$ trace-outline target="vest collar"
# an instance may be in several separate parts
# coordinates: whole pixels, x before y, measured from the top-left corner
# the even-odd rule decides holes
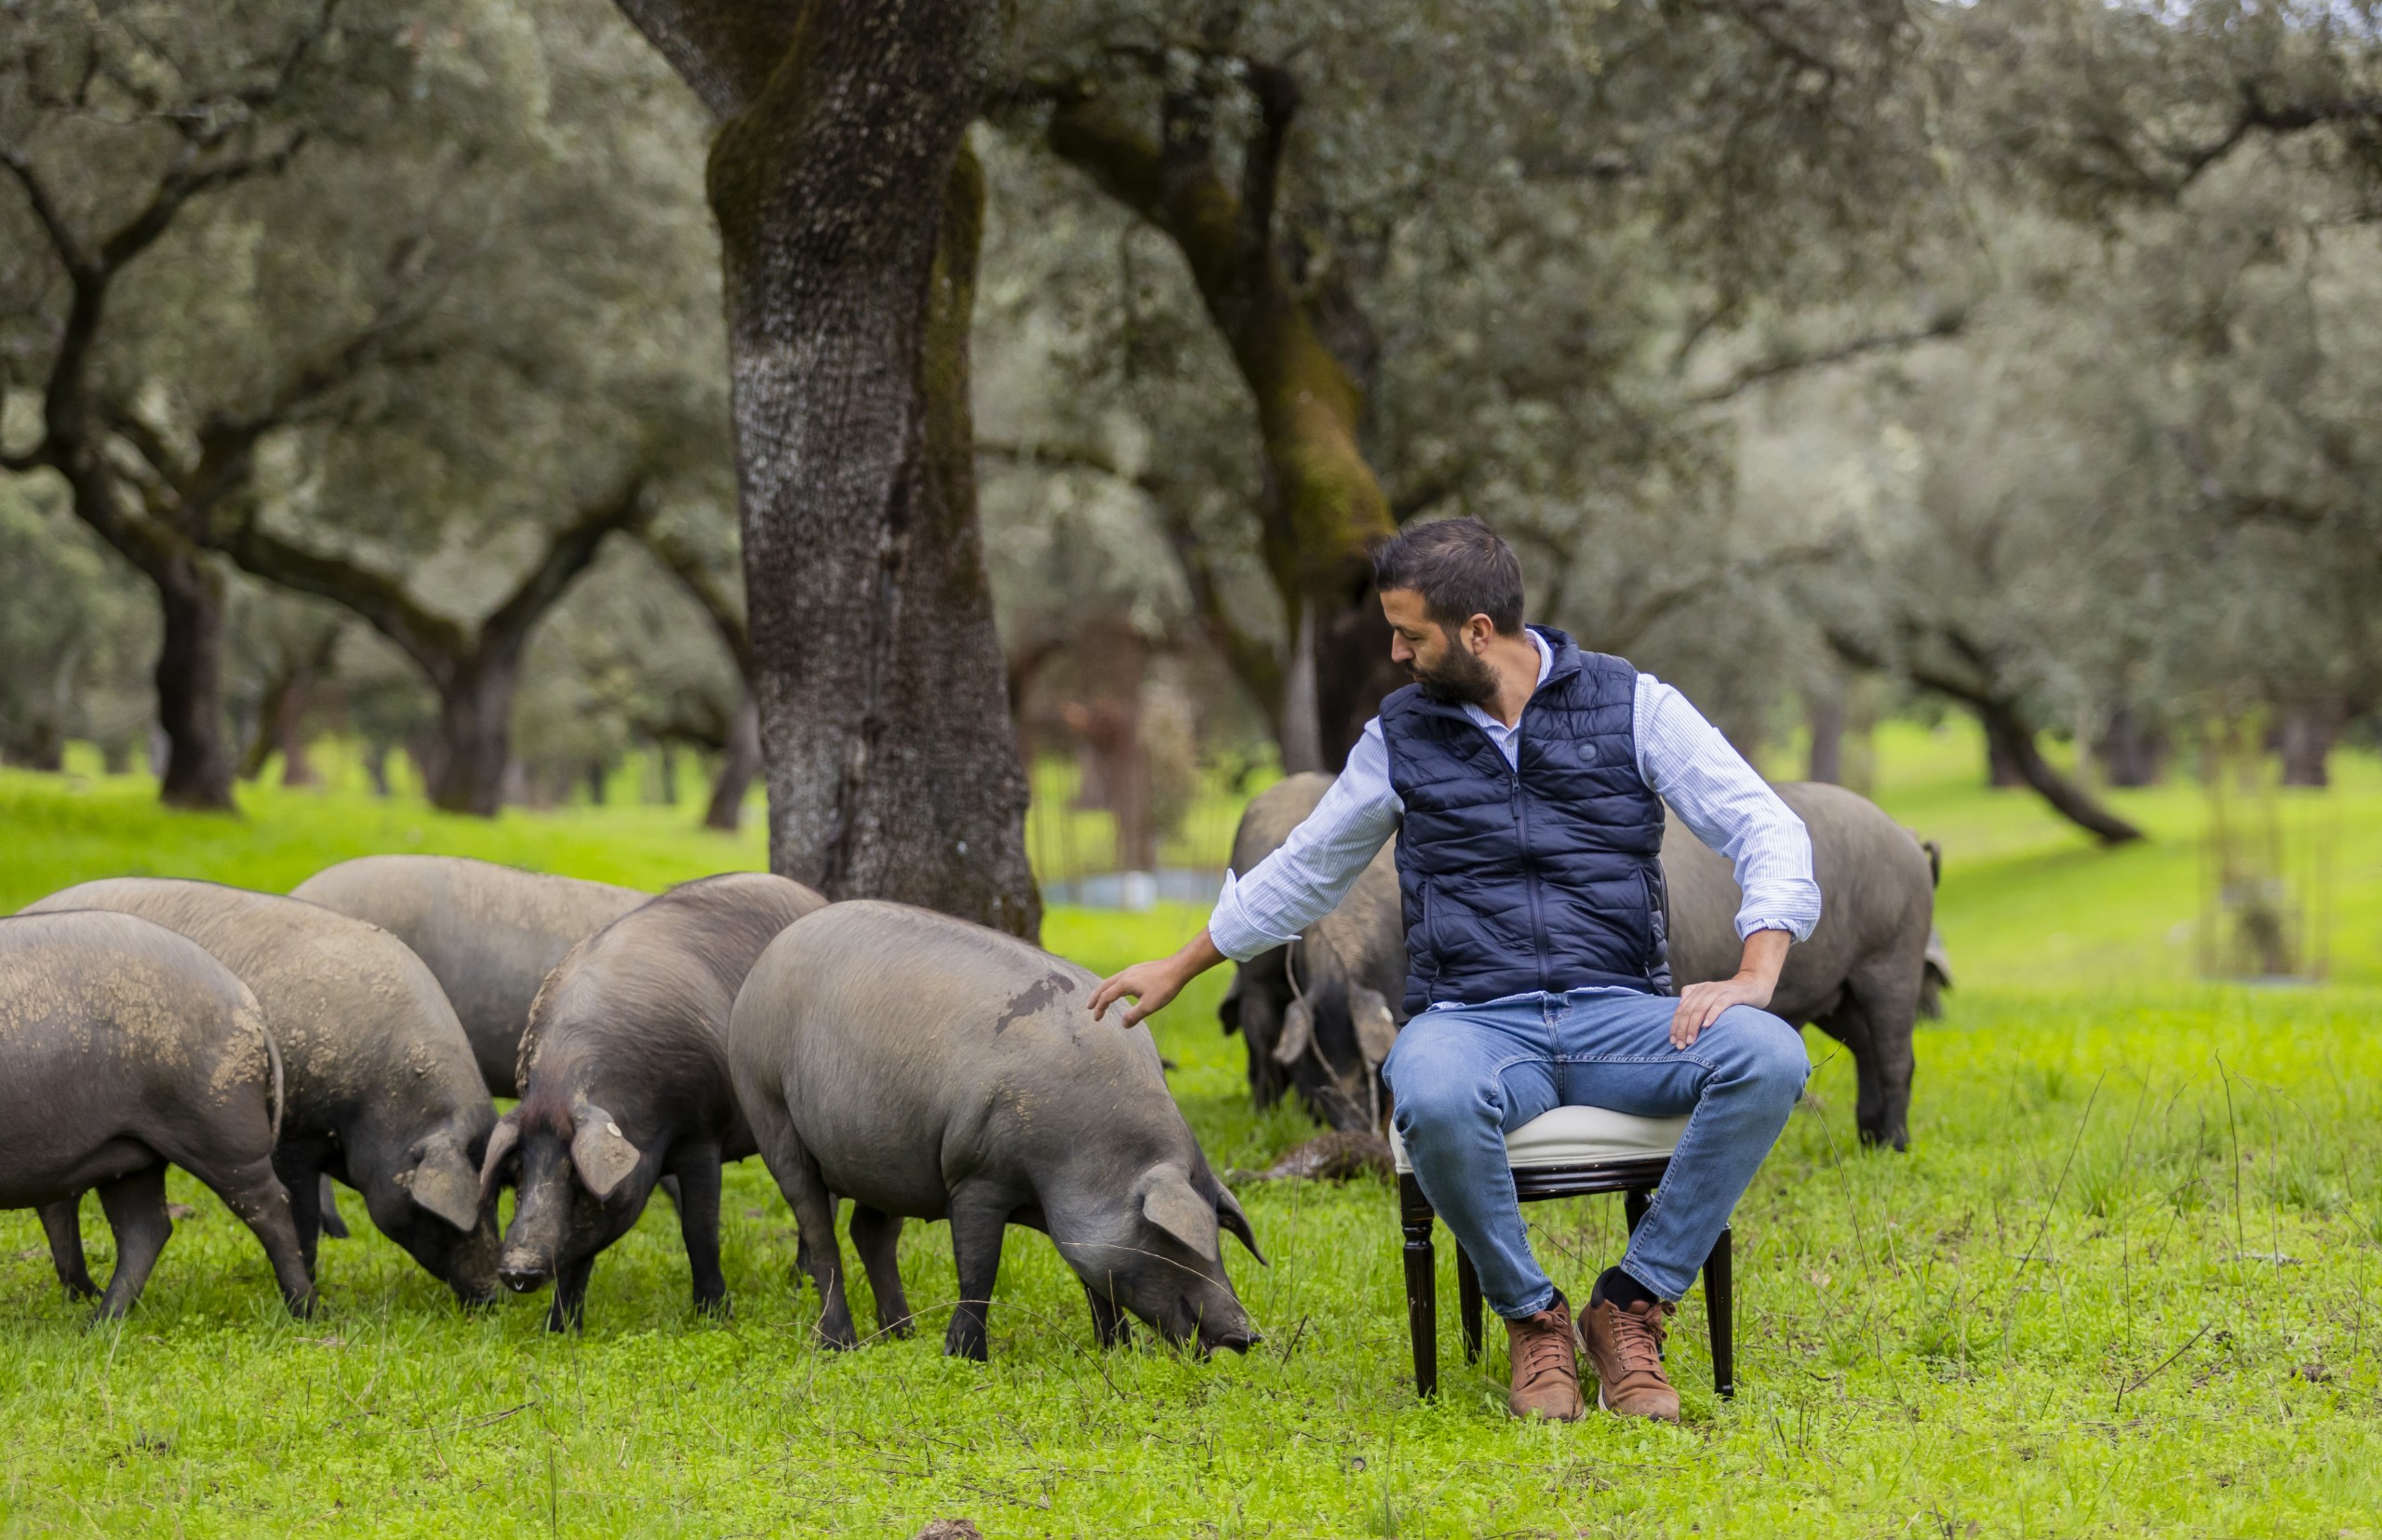
[[[1533,690],[1531,700],[1547,690],[1579,675],[1583,666],[1583,654],[1570,635],[1551,627],[1533,625],[1527,627],[1546,642],[1552,654],[1552,664]],[[1436,701],[1413,686],[1407,686],[1398,693],[1412,691],[1410,711],[1417,715],[1448,717],[1477,727],[1462,703]]]

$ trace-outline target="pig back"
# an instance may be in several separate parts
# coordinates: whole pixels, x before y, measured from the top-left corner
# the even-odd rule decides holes
[[[1933,920],[1933,880],[1927,856],[1913,837],[1867,799],[1841,787],[1817,783],[1794,783],[1773,788],[1804,824],[1812,841],[1814,875],[1823,894],[1822,915],[1811,938],[1790,949],[1771,1009],[1799,1025],[1833,1011],[1848,975],[1864,960],[1906,949],[1919,958]],[[1675,985],[1727,977],[1735,971],[1743,952],[1734,919],[1742,897],[1728,861],[1707,848],[1673,815],[1667,819],[1662,859],[1666,878],[1671,964]]]
[[[1244,876],[1285,841],[1291,830],[1311,814],[1335,779],[1322,772],[1300,772],[1289,776],[1262,791],[1248,804],[1237,827],[1230,862],[1234,873]]]
[[[281,1050],[287,1075],[284,1134],[337,1133],[368,1110],[403,1123],[408,1107],[433,1117],[488,1105],[487,1093],[468,1042],[435,979],[402,943],[374,926],[295,899],[180,878],[117,878],[87,883],[44,899],[25,913],[100,908],[135,916],[183,935],[217,958],[252,991]]]
[[[1179,1122],[1148,1031],[1123,1027],[1121,1007],[1096,1020],[1087,1008],[1098,978],[1080,968],[999,932],[907,905],[863,900],[831,905],[778,936],[749,975],[730,1019],[729,1050],[740,1090],[781,1097],[794,1129],[831,1189],[893,1212],[939,1216],[952,1185],[982,1171],[1022,1175],[1061,1164],[1093,1136],[1159,1144]]]
[[[0,918],[0,1209],[47,1201],[67,1195],[60,1183],[112,1141],[131,1138],[160,1151],[179,1147],[165,1122],[180,1117],[232,1126],[262,1150],[272,1145],[275,1069],[262,1014],[251,992],[222,964],[192,941],[159,926],[122,914],[87,910]]]
[[[573,945],[652,896],[637,890],[528,871],[469,858],[381,854],[332,865],[299,886],[290,895],[387,930],[412,949],[437,980],[470,1039],[491,1091],[513,1094],[516,1053],[532,1002],[545,977]]]
[[[826,904],[823,897],[806,886],[767,873],[736,873],[686,882],[622,915],[577,944],[555,968],[536,998],[520,1048],[517,1082],[529,1088],[542,1060],[552,1054],[569,1059],[583,1094],[618,1113],[621,1098],[667,1090],[717,1104],[718,1119],[735,1122],[735,1100],[724,1057],[729,1014],[746,976],[768,944],[790,924]]]

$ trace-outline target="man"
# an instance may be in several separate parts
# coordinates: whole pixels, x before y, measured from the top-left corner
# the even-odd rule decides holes
[[[1408,953],[1407,1023],[1385,1065],[1398,1130],[1424,1191],[1474,1262],[1484,1293],[1509,1331],[1512,1413],[1570,1421],[1585,1414],[1574,1347],[1588,1358],[1607,1410],[1676,1421],[1679,1404],[1660,1363],[1666,1322],[1784,1125],[1810,1070],[1799,1035],[1766,1007],[1790,944],[1810,936],[1821,905],[1805,827],[1717,730],[1675,690],[1616,658],[1583,651],[1562,632],[1522,625],[1523,584],[1515,554],[1480,522],[1463,518],[1426,525],[1387,542],[1375,555],[1376,582],[1398,661],[1415,680],[1388,697],[1315,811],[1253,871],[1229,876],[1206,930],[1171,957],[1136,964],[1103,983],[1091,1011],[1132,996],[1129,1025],[1159,1010],[1202,970],[1284,944],[1336,905],[1383,842],[1396,833]],[[1662,1184],[1621,1259],[1597,1278],[1580,1319],[1533,1259],[1505,1158],[1505,1136],[1556,1106],[1579,1104],[1655,1118],[1692,1115]],[[1744,902],[1736,921],[1745,950],[1738,973],[1669,997],[1658,862],[1666,800],[1695,835],[1733,862]]]

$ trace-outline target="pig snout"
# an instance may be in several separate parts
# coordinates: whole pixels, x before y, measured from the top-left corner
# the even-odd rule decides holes
[[[539,1289],[553,1279],[574,1229],[576,1197],[567,1154],[556,1139],[537,1135],[525,1139],[514,1215],[506,1229],[496,1267],[496,1278],[511,1292],[523,1294]]]
[[[547,1258],[526,1249],[507,1248],[500,1260],[497,1276],[505,1288],[516,1293],[534,1292],[548,1282],[552,1275],[552,1265]]]
[[[502,1259],[492,1220],[484,1216],[477,1227],[456,1246],[448,1282],[459,1299],[466,1307],[490,1305],[500,1297],[499,1287]]]
[[[1264,1339],[1236,1301],[1221,1307],[1212,1302],[1199,1314],[1196,1330],[1198,1347],[1204,1358],[1222,1348],[1244,1354]]]

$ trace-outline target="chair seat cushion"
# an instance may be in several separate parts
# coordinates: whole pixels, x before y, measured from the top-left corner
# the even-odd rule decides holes
[[[1507,1136],[1508,1165],[1517,1169],[1667,1158],[1674,1151],[1689,1122],[1688,1117],[1651,1118],[1592,1106],[1564,1106],[1546,1113]],[[1393,1122],[1389,1136],[1396,1170],[1400,1173],[1412,1172],[1412,1165]]]

